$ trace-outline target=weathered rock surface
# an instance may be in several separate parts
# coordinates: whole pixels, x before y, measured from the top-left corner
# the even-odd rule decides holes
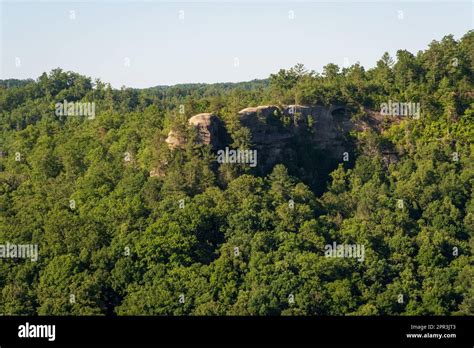
[[[346,134],[353,128],[348,116],[344,118],[345,108],[340,106],[318,106],[288,105],[283,107],[271,106],[264,106],[245,108],[239,112],[241,124],[251,130],[253,142],[257,148],[260,147],[271,146],[273,154],[282,153],[288,142],[293,141],[295,137],[307,135],[312,144],[308,144],[308,146],[313,145],[324,151],[329,157],[341,157],[344,147],[344,142]],[[271,158],[270,161],[277,159]]]
[[[220,127],[221,127],[219,118],[215,115],[210,113],[202,113],[194,116],[189,119],[189,124],[197,128],[198,134],[198,142],[206,145],[210,145],[214,148],[218,146],[220,142],[219,135],[220,137]]]
[[[194,126],[197,130],[197,142],[201,144],[211,145],[214,149],[219,146],[222,131],[222,127],[221,122],[217,116],[211,113],[203,113],[195,115],[188,120],[189,125]],[[185,142],[185,139],[181,139],[179,135],[174,131],[170,131],[167,138],[164,140],[168,144],[170,148],[182,148]]]
[[[183,143],[184,143],[184,139],[181,139],[175,131],[170,131],[167,138],[166,137],[165,141],[171,149],[182,147]]]
[[[345,151],[345,143],[348,132],[354,129],[354,125],[345,113],[345,108],[341,106],[318,106],[296,105],[279,106],[273,105],[256,106],[242,109],[238,114],[241,125],[251,130],[253,148],[258,149],[259,159],[259,165],[267,167],[294,156],[294,143],[304,141],[304,146],[320,149],[328,158],[340,159]],[[207,145],[211,145],[215,151],[226,146],[226,142],[223,136],[225,128],[217,116],[210,113],[202,113],[189,118],[189,124],[197,128],[198,134],[198,142]],[[179,138],[175,132],[171,131],[166,141],[171,148],[183,147],[185,141]]]
[[[256,172],[264,175],[270,172],[276,164],[283,163],[287,166],[290,172],[296,173],[305,182],[316,190],[321,189],[329,179],[328,175],[340,162],[354,159],[355,140],[350,136],[350,131],[364,131],[370,129],[376,132],[380,132],[389,125],[400,121],[396,119],[389,119],[371,110],[365,110],[365,114],[352,119],[343,105],[286,105],[282,106],[272,105],[264,105],[253,107],[247,107],[238,112],[237,117],[240,125],[249,129],[251,136],[251,150],[257,150],[255,157],[257,159]],[[211,146],[214,152],[230,147],[233,140],[227,133],[227,129],[219,117],[213,114],[204,113],[193,116],[189,120],[189,125],[197,129],[197,142]],[[187,139],[180,139],[176,132],[170,132],[166,140],[170,148],[184,148]],[[385,149],[382,155],[387,166],[397,161],[397,152],[393,149]],[[160,177],[165,171],[149,173]]]

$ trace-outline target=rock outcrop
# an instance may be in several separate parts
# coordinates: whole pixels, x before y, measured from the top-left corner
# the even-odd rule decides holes
[[[210,113],[202,113],[194,116],[189,119],[189,124],[197,128],[198,134],[198,142],[207,145],[211,145],[211,147],[216,148],[220,143],[220,130],[221,126],[219,118],[215,115]]]
[[[257,148],[267,146],[271,146],[270,162],[277,159],[275,155],[283,153],[289,142],[293,142],[296,137],[301,137],[305,136],[309,142],[308,146],[313,145],[322,150],[329,156],[333,158],[340,158],[344,150],[344,146],[346,135],[353,127],[349,117],[345,117],[345,108],[341,106],[316,106],[288,105],[283,107],[271,106],[264,106],[245,108],[239,112],[241,124],[251,130],[253,142]]]
[[[249,128],[252,134],[252,142],[256,145],[263,145],[274,144],[292,138],[293,136],[290,130],[285,128],[281,122],[280,115],[281,117],[281,110],[276,106],[260,106],[256,107],[250,107],[239,111],[239,119],[242,126]]]
[[[222,127],[221,122],[217,116],[211,113],[203,113],[195,115],[188,120],[189,125],[195,127],[197,131],[197,142],[201,144],[207,145],[211,145],[212,148],[215,149],[219,146],[221,139]],[[171,148],[182,148],[185,142],[185,139],[183,139],[174,131],[170,131],[165,141],[169,146]]]
[[[327,158],[340,159],[345,151],[346,138],[349,131],[354,129],[354,125],[345,113],[345,108],[341,106],[323,106],[289,105],[285,106],[265,105],[266,106],[248,107],[238,112],[240,124],[251,131],[253,147],[258,150],[259,158],[259,166],[270,167],[281,161],[295,158],[295,143],[310,149],[316,148],[324,153]],[[228,145],[224,136],[225,128],[217,116],[210,113],[202,113],[189,118],[189,124],[197,129],[198,134],[197,141],[202,144],[210,145],[215,151]],[[171,131],[166,141],[171,148],[184,147],[185,139],[180,139],[176,132]]]
[[[365,110],[365,114],[352,119],[344,105],[287,105],[283,106],[271,105],[253,107],[247,107],[238,112],[237,119],[241,126],[249,129],[251,136],[251,148],[238,150],[250,150],[256,160],[256,166],[252,165],[252,170],[259,174],[265,175],[271,171],[275,164],[284,163],[291,173],[295,173],[317,191],[322,188],[329,179],[329,173],[343,161],[352,161],[354,157],[355,139],[349,135],[351,131],[364,131],[368,129],[380,132],[389,125],[400,121],[394,118],[389,119],[371,110]],[[232,134],[228,135],[225,125],[218,116],[208,113],[194,115],[189,120],[189,125],[197,130],[196,142],[210,146],[215,153],[219,164],[219,156],[227,152],[236,139],[232,139]],[[176,132],[171,131],[166,140],[170,148],[183,148],[188,139],[181,139]],[[392,149],[386,149],[382,154],[387,166],[397,161],[397,153]],[[149,173],[155,176],[162,176],[162,172]],[[239,161],[230,163],[248,163]]]
[[[167,138],[166,137],[165,141],[171,149],[177,148],[181,148],[183,146],[185,139],[183,139],[174,131],[170,131]]]

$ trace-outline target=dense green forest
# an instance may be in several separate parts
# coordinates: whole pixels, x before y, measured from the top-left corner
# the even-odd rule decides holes
[[[114,88],[102,81],[56,69],[33,80],[0,80],[0,244],[38,244],[38,259],[0,258],[0,315],[462,315],[474,315],[474,201],[472,195],[474,179],[474,31],[457,40],[448,35],[415,54],[400,49],[393,58],[386,52],[371,70],[357,64],[344,68],[328,63],[320,75],[299,65],[273,73],[268,79],[237,83],[159,86],[146,89]],[[198,113],[216,113],[228,130],[229,146],[236,149],[252,148],[252,131],[238,123],[238,112],[246,107],[264,105],[344,105],[349,122],[368,124],[388,100],[420,103],[420,118],[383,116],[379,127],[364,127],[348,134],[350,160],[324,161],[325,152],[312,151],[302,136],[295,148],[300,155],[297,166],[291,157],[267,170],[242,165],[216,164],[216,151],[195,141],[195,131],[186,121]],[[325,246],[335,243],[357,244],[366,247],[364,261],[346,257],[325,257]],[[95,117],[58,115],[56,105],[65,101],[95,103]],[[185,135],[186,145],[172,150],[165,140],[171,130]],[[149,175],[156,168],[161,168],[160,175]]]

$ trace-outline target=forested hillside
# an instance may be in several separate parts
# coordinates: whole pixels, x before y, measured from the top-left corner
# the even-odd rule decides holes
[[[0,80],[0,244],[38,244],[38,259],[0,258],[0,315],[436,315],[474,315],[474,201],[472,197],[474,178],[474,37],[472,30],[459,40],[447,35],[416,54],[400,49],[394,58],[385,53],[371,70],[356,64],[344,69],[329,63],[320,75],[299,64],[271,75],[268,79],[239,83],[160,86],[142,90],[128,88],[114,89],[105,82],[57,69],[32,80]],[[258,148],[258,161],[267,157],[266,149],[292,147],[268,167],[218,162],[215,147],[196,140],[199,135],[187,120],[199,113],[215,114],[227,134],[221,135],[230,149],[255,149],[259,139],[272,140],[265,130],[259,136],[241,122],[242,108],[272,105],[283,109],[289,105],[310,106],[343,106],[344,113],[333,115],[341,153],[332,151],[330,141],[322,151],[308,139],[319,141],[326,134],[308,118],[284,145],[268,143]],[[286,115],[276,112],[264,119],[256,112],[256,119],[285,135],[297,125],[299,114]],[[324,247],[335,244],[363,245],[365,252],[363,259],[326,256]],[[383,105],[393,102],[420,104],[419,118],[383,114]],[[58,113],[58,103],[94,103],[94,114],[86,116]],[[180,136],[180,146],[171,147],[166,141],[172,131]]]

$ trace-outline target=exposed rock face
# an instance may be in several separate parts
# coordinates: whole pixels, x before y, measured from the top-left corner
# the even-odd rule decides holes
[[[168,136],[165,140],[169,147],[174,149],[175,148],[183,147],[182,146],[184,142],[184,139],[181,139],[176,132],[172,131],[171,130],[168,134]]]
[[[275,115],[275,112],[279,112],[279,108],[276,106],[259,106],[255,107],[248,107],[240,111],[239,110],[239,114],[243,116],[247,116],[255,114],[259,114],[263,116],[263,117],[267,117],[273,115]]]
[[[348,134],[352,131],[362,131],[371,129],[377,132],[393,122],[399,122],[395,119],[388,119],[370,110],[365,110],[365,115],[352,119],[344,106],[336,105],[323,106],[319,105],[265,105],[254,107],[248,107],[238,112],[237,118],[241,126],[248,128],[251,135],[251,148],[242,150],[256,151],[254,156],[256,160],[255,173],[265,174],[271,171],[275,164],[284,163],[288,167],[289,171],[295,173],[307,183],[317,190],[325,185],[329,174],[341,161],[351,161],[353,157],[354,141]],[[197,128],[197,137],[196,142],[203,144],[210,145],[215,153],[219,156],[219,150],[226,151],[234,139],[228,136],[225,126],[218,116],[208,113],[202,113],[189,118],[189,126]],[[186,139],[180,139],[176,132],[170,132],[166,141],[171,148],[183,148],[186,143]],[[397,153],[392,149],[387,149],[383,154],[386,166],[397,161]],[[155,171],[150,175],[161,176],[162,172]],[[230,162],[234,163],[248,163],[246,162]]]
[[[290,105],[282,107],[270,106],[264,106],[245,108],[239,112],[241,124],[252,131],[252,140],[256,148],[261,150],[263,156],[265,155],[267,163],[277,162],[280,155],[285,155],[289,142],[294,142],[295,137],[306,135],[310,142],[308,146],[314,146],[325,152],[330,157],[339,159],[344,151],[344,136],[353,128],[348,116],[344,118],[345,108],[338,106],[315,106]]]
[[[317,106],[289,105],[285,106],[265,105],[266,106],[249,107],[242,110],[238,113],[241,125],[251,130],[253,148],[258,150],[259,161],[258,166],[266,169],[281,161],[295,158],[295,144],[298,143],[300,147],[316,148],[324,153],[326,158],[341,159],[345,150],[345,139],[349,131],[354,129],[354,125],[345,114],[345,108],[341,106]],[[189,124],[197,128],[198,134],[198,142],[202,144],[211,145],[215,151],[226,146],[226,142],[223,136],[225,129],[217,116],[210,113],[202,113],[189,118]],[[183,147],[185,140],[179,138],[176,133],[171,131],[166,141],[171,148]]]
[[[252,140],[255,145],[270,145],[293,137],[291,132],[283,127],[280,121],[281,111],[277,106],[259,106],[257,107],[251,107],[243,109],[238,113],[240,117],[240,123],[251,130],[252,136]]]
[[[211,113],[202,113],[196,115],[192,117],[188,120],[189,125],[194,126],[197,130],[198,135],[197,142],[201,144],[210,145],[214,148],[220,145],[221,130],[222,126],[220,121],[218,117]],[[171,148],[182,148],[186,140],[180,138],[180,136],[174,131],[170,131],[166,140],[165,141],[169,146]]]
[[[241,125],[250,129],[252,136],[253,149],[256,149],[258,154],[258,168],[267,169],[284,157],[287,149],[286,145],[294,135],[289,127],[285,127],[281,120],[282,110],[276,106],[267,106],[249,107],[242,110],[238,113]]]
[[[206,145],[210,145],[214,148],[217,147],[220,142],[219,136],[220,126],[220,121],[218,117],[210,113],[202,113],[194,116],[190,118],[188,122],[196,128],[198,132],[198,142]]]

